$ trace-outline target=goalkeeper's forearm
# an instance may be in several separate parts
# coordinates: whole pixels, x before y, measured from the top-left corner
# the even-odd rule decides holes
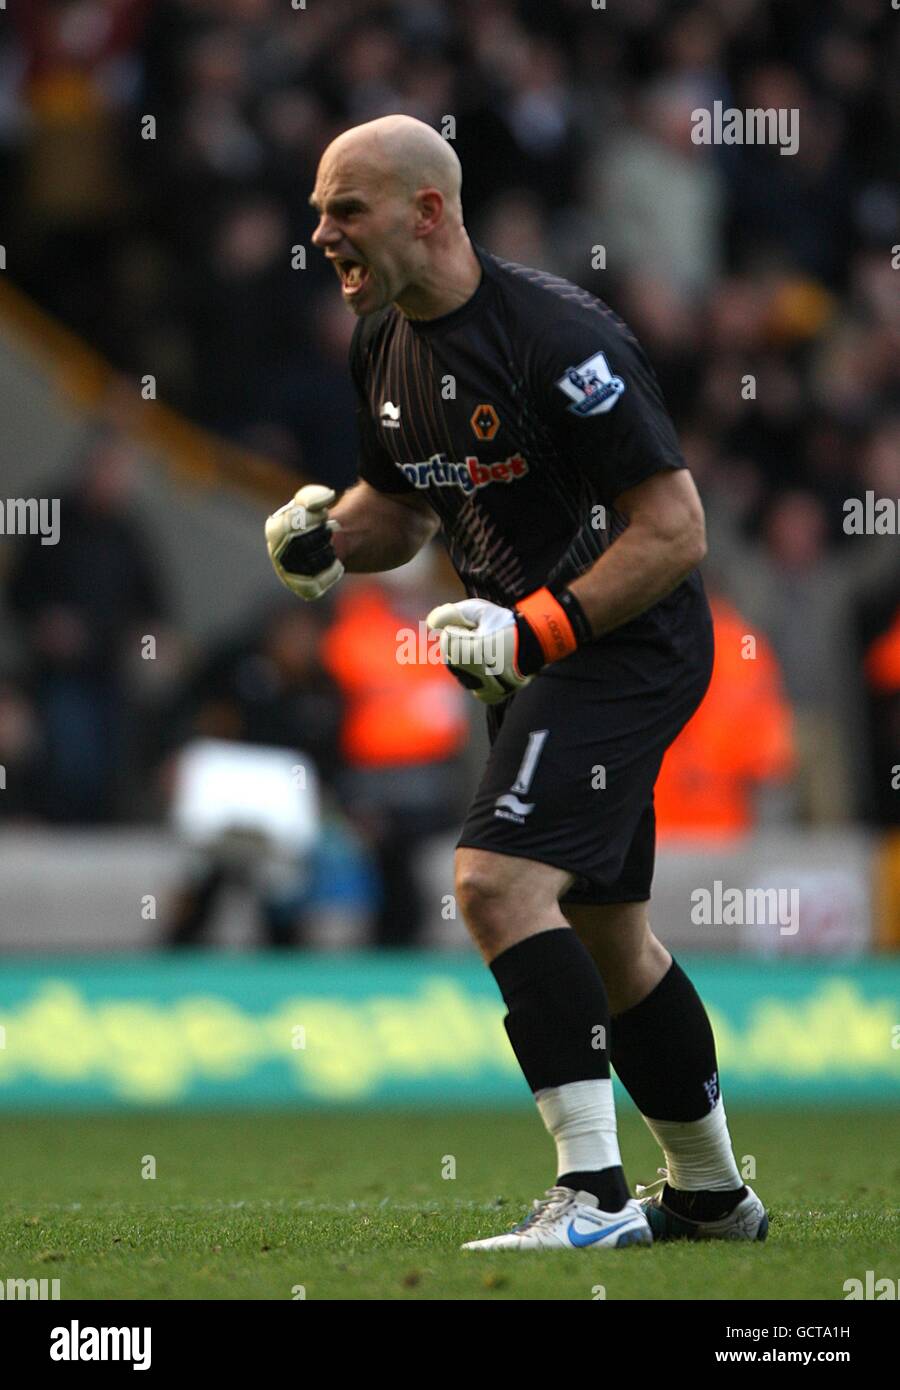
[[[439,529],[438,518],[426,502],[415,496],[382,494],[364,482],[360,482],[346,492],[328,514],[341,526],[333,535],[334,551],[349,572],[372,573],[396,568],[411,560]]]

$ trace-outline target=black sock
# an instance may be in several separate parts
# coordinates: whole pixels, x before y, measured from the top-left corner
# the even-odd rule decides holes
[[[747,1188],[743,1186],[734,1190],[708,1190],[687,1192],[671,1188],[667,1182],[663,1187],[662,1198],[664,1205],[680,1216],[698,1222],[713,1221],[727,1216],[747,1194]]]
[[[619,1212],[631,1196],[627,1186],[622,1166],[617,1166],[597,1171],[572,1172],[560,1175],[556,1180],[556,1185],[588,1192],[597,1198],[600,1210],[607,1212]]]
[[[591,955],[570,928],[560,928],[535,934],[500,954],[490,965],[509,1011],[503,1023],[529,1087],[535,1092],[582,1080],[609,1079],[608,1046],[595,1046],[599,1039],[608,1043],[609,1011],[605,987]],[[594,1172],[567,1173],[557,1178],[557,1184],[592,1192],[603,1210],[618,1211],[629,1196],[622,1169],[618,1166]]]
[[[577,1081],[609,1078],[608,1036],[610,1023],[607,995],[595,963],[573,930],[562,928],[537,933],[502,952],[490,965],[509,1011],[503,1025],[530,1088],[534,1092]],[[598,1039],[605,1041],[603,1046],[594,1046]],[[605,1036],[594,1031],[602,1027]]]
[[[674,959],[668,972],[644,1000],[611,1020],[611,1059],[616,1072],[642,1114],[654,1120],[688,1122],[702,1118],[713,1109],[719,1097],[716,1051],[711,1026],[700,995]],[[665,1184],[662,1201],[679,1214],[696,1221],[713,1220],[725,1215],[746,1195],[746,1188],[682,1193]]]
[[[719,1095],[715,1043],[706,1010],[694,986],[674,959],[670,969],[645,999],[611,1020],[611,1063],[641,1113],[654,1120],[688,1122],[702,1118],[714,1108]]]

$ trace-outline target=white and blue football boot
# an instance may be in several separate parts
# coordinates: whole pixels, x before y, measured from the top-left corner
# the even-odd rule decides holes
[[[669,1209],[663,1201],[662,1191],[668,1179],[668,1169],[659,1168],[660,1180],[647,1186],[636,1185],[640,1205],[650,1225],[655,1241],[679,1239],[696,1240],[722,1239],[733,1240],[765,1241],[768,1231],[768,1215],[759,1197],[748,1186],[746,1195],[727,1216],[715,1220],[695,1221]]]
[[[602,1211],[595,1196],[586,1192],[555,1186],[548,1190],[544,1198],[534,1202],[533,1209],[518,1226],[505,1234],[465,1243],[461,1249],[490,1252],[514,1250],[608,1248],[652,1244],[651,1228],[637,1200],[632,1198],[616,1213]]]

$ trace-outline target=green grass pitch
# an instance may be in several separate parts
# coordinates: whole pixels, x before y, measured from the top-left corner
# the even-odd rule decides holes
[[[736,1153],[756,1160],[755,1186],[771,1212],[770,1240],[761,1245],[658,1245],[654,1248],[486,1256],[460,1253],[460,1242],[509,1228],[553,1179],[552,1146],[534,1113],[524,1111],[174,1113],[4,1117],[0,1147],[0,1278],[59,1278],[61,1299],[248,1299],[311,1299],[586,1299],[641,1299],[842,1299],[847,1278],[898,1276],[898,1119],[888,1111],[737,1111],[729,1116]],[[639,1118],[631,1111],[620,1118],[628,1181],[653,1181],[659,1153]],[[141,1177],[148,1155],[156,1161],[156,1178]]]

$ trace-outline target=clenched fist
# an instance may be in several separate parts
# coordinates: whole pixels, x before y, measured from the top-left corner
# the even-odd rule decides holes
[[[280,508],[267,519],[265,529],[267,548],[275,571],[282,583],[304,601],[318,599],[342,577],[345,567],[337,557],[332,542],[332,533],[339,528],[339,523],[328,518],[328,509],[335,501],[335,491],[322,485],[308,484],[298,490],[291,501]]]

